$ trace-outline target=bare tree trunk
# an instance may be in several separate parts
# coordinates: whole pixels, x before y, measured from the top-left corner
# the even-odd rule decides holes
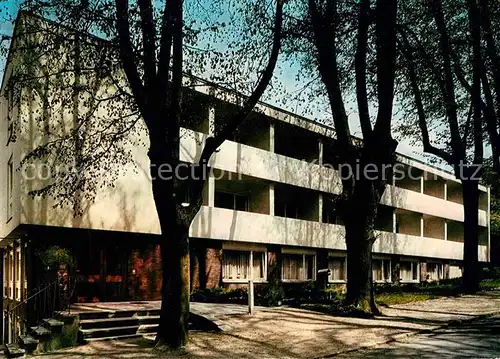
[[[375,222],[377,215],[377,210],[380,199],[377,189],[379,187],[377,183],[366,179],[361,179],[356,181],[356,185],[352,197],[346,205],[348,206],[345,219],[346,242],[348,263],[347,264],[347,292],[346,303],[357,307],[365,311],[369,311],[374,314],[379,314],[379,310],[376,306],[374,297],[371,261],[373,244],[375,240],[374,229]]]
[[[162,285],[161,320],[159,324],[159,328],[157,336],[157,344],[161,345],[165,344],[171,348],[182,348],[188,343],[188,329],[190,306],[189,240],[188,233],[189,228],[179,225],[174,224],[172,230],[167,234],[162,234],[162,238],[160,243],[162,262]]]
[[[479,286],[478,244],[478,221],[479,199],[478,181],[473,179],[462,180],[463,192],[463,197],[464,215],[466,219],[464,222],[464,255],[463,266],[464,270],[463,275],[463,288],[465,292],[472,293],[478,290]]]
[[[367,234],[364,227],[359,222],[363,221],[361,218],[357,217],[358,222],[351,220],[345,226],[346,235],[347,257],[349,259],[357,258],[357,260],[347,260],[347,293],[346,302],[367,311],[371,311],[370,298],[371,258],[372,242],[367,239]]]
[[[175,180],[166,178],[161,173],[162,164],[170,164],[172,169],[179,161],[171,160],[171,153],[175,155],[176,151],[169,151],[168,146],[156,139],[153,134],[149,154],[151,164],[150,171],[152,179],[152,190],[160,224],[161,234],[160,244],[162,267],[162,297],[159,328],[156,339],[156,349],[161,351],[170,348],[182,348],[187,344],[188,338],[189,305],[190,293],[189,242],[188,232],[190,227],[183,221],[179,220],[178,202],[176,198]]]

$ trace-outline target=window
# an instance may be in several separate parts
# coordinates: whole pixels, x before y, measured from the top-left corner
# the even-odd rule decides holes
[[[345,281],[346,279],[346,258],[344,257],[329,257],[328,263],[328,267],[331,271],[331,273],[329,277],[329,281],[332,282]]]
[[[343,224],[341,217],[337,208],[338,204],[337,205],[337,200],[334,199],[325,195],[323,198],[323,208],[322,219],[323,223],[334,224]]]
[[[276,201],[278,202],[275,202],[275,215],[278,216],[282,217],[298,219],[299,217],[299,211],[298,206],[296,203],[290,202],[288,203],[280,201]]]
[[[8,221],[12,218],[13,212],[13,180],[14,182],[13,175],[13,160],[12,156],[11,156],[8,162],[7,171],[7,221]]]
[[[223,253],[223,280],[228,282],[235,281],[248,281],[250,278],[257,282],[266,280],[267,267],[266,264],[266,252],[248,251],[224,250]],[[250,261],[253,264],[250,266]]]
[[[400,266],[400,275],[401,281],[406,282],[414,282],[419,280],[419,267],[418,262],[414,261],[401,261]]]
[[[443,273],[443,265],[440,263],[427,263],[427,278],[432,281],[436,281],[440,280],[444,278]]]
[[[290,281],[298,281],[315,280],[315,256],[311,254],[283,254],[282,261],[282,279]]]
[[[372,259],[372,273],[373,281],[376,282],[390,282],[391,280],[391,263],[390,259],[381,259],[376,258]]]
[[[248,196],[243,195],[239,194],[235,194],[226,192],[221,192],[217,191],[215,194],[215,207],[225,208],[233,210],[244,211],[248,211]]]

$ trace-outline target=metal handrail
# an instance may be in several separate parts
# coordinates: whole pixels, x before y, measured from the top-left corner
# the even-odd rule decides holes
[[[41,286],[45,286],[44,287],[40,289],[34,294],[33,294],[17,304],[7,312],[7,315],[11,314],[11,313],[19,307],[26,303],[33,298],[34,298],[39,295],[43,292],[49,287],[50,287],[57,282],[58,282],[58,279],[55,280],[47,283],[42,284],[33,290],[35,290],[41,287]]]
[[[30,292],[34,294],[32,294],[9,310],[6,313],[12,336],[10,341],[17,342],[18,336],[31,334],[34,330],[30,328],[33,324],[35,328],[43,319],[52,319],[57,316],[60,312],[69,308],[76,286],[76,281],[72,281],[68,276],[67,283],[67,300],[64,304],[61,300],[62,299],[60,286],[61,282],[59,278],[39,286]],[[21,323],[19,334],[17,332],[16,323]],[[4,335],[7,335],[7,326],[4,324]],[[35,316],[30,320],[27,312]],[[19,310],[24,307],[25,309],[24,314]],[[28,307],[33,305],[33,309]]]

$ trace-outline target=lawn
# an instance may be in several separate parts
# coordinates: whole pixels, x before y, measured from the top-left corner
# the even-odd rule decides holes
[[[376,303],[381,305],[388,306],[396,304],[403,304],[413,302],[422,301],[439,298],[440,296],[427,293],[407,293],[404,292],[400,293],[385,293],[377,294],[375,298],[376,298]]]

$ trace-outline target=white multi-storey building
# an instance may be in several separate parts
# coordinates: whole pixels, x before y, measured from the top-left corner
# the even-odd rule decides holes
[[[224,142],[209,164],[213,171],[206,183],[202,208],[190,227],[192,287],[211,287],[243,283],[250,279],[264,283],[272,276],[285,283],[315,280],[318,268],[330,267],[330,283],[346,283],[346,263],[344,229],[334,203],[341,190],[334,148],[334,132],[332,128],[265,104],[259,104],[252,119],[242,125],[233,138]],[[37,256],[41,249],[50,245],[69,249],[73,256],[78,285],[75,300],[86,301],[159,298],[160,289],[158,235],[160,230],[148,175],[147,146],[132,146],[133,160],[114,181],[114,187],[100,187],[93,200],[82,199],[83,216],[75,217],[71,206],[54,207],[55,198],[28,196],[29,191],[40,186],[40,180],[26,177],[20,165],[22,158],[43,141],[45,135],[33,121],[43,106],[36,95],[23,96],[24,100],[12,108],[10,95],[5,89],[16,62],[9,57],[4,74],[0,112],[0,192],[0,258],[3,262],[3,307],[6,312],[41,282],[43,269]],[[378,236],[373,248],[373,279],[378,282],[415,282],[460,276],[460,267],[463,256],[463,229],[464,215],[460,182],[452,174],[422,162],[399,154],[398,167],[409,175],[388,184],[381,202],[377,224]],[[189,94],[197,105],[185,109],[180,152],[181,161],[196,162],[203,142],[217,121],[223,121],[234,105],[224,100],[224,91],[205,84]],[[479,261],[489,261],[489,189],[481,186],[479,217]],[[70,111],[61,111],[59,123],[69,131],[75,122],[64,120],[64,116],[73,116]],[[138,136],[147,144],[147,132],[139,127],[131,136]],[[20,88],[21,93],[34,94],[35,88]],[[112,173],[118,165],[108,164],[107,172]]]

